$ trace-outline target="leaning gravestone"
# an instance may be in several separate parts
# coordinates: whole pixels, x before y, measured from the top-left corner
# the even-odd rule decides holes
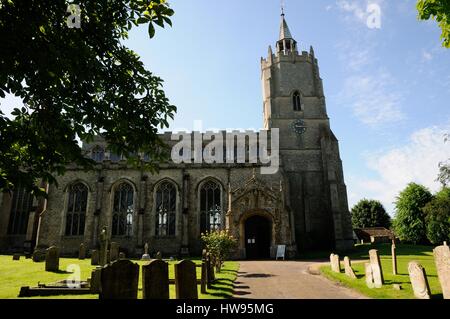
[[[176,299],[198,299],[198,295],[196,273],[196,267],[195,263],[189,260],[183,260],[176,264],[175,265],[175,277],[176,295]]]
[[[79,257],[77,257],[81,260],[84,260],[86,256],[86,249],[84,243],[82,243],[80,244],[79,253]]]
[[[18,254],[14,254],[13,257],[13,261],[19,261],[20,260],[20,256],[22,255]]]
[[[169,299],[169,278],[168,263],[161,260],[155,260],[150,261],[147,265],[142,266],[142,279],[143,295],[143,299]]]
[[[376,288],[381,288],[384,283],[384,279],[381,265],[380,258],[378,252],[378,250],[374,249],[373,249],[369,251],[370,261],[370,263],[372,267],[372,271],[374,283]]]
[[[120,250],[119,244],[115,242],[111,242],[110,247],[110,261],[116,261],[119,257],[119,248]]]
[[[408,270],[410,279],[415,296],[419,299],[429,299],[431,298],[430,294],[430,290],[425,270],[419,263],[413,261],[408,264]]]
[[[45,270],[51,272],[55,272],[59,271],[59,250],[56,246],[52,246],[46,250],[46,258],[45,262],[46,262],[45,266]]]
[[[91,253],[91,265],[99,265],[99,252],[96,250],[92,250]]]
[[[344,264],[345,274],[349,277],[353,279],[355,279],[357,278],[351,266],[351,262],[349,257],[345,256],[347,257],[344,257]]]
[[[368,287],[369,288],[375,288],[375,285],[373,275],[372,265],[369,263],[365,263],[365,276],[366,284]]]
[[[450,248],[446,245],[442,245],[444,246],[439,246],[435,248],[433,252],[439,281],[440,281],[444,299],[450,299]]]
[[[339,273],[341,272],[341,268],[340,264],[339,255],[335,254],[332,253],[330,256],[330,260],[331,268],[333,272]]]
[[[119,260],[105,266],[101,270],[101,280],[100,299],[137,299],[138,289],[139,269],[139,265],[135,264],[128,260]]]

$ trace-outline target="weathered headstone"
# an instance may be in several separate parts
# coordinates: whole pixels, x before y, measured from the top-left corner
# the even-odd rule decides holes
[[[125,253],[121,252],[119,254],[119,259],[125,259],[126,257]]]
[[[97,269],[92,270],[90,284],[90,289],[93,294],[97,294],[100,293],[101,285],[101,272],[102,268],[103,267],[99,266],[95,268]]]
[[[81,260],[84,260],[86,256],[86,249],[84,243],[82,243],[80,244],[79,253],[79,257],[77,257]]]
[[[370,250],[369,249],[370,263],[372,267],[372,271],[374,283],[376,288],[381,288],[384,283],[384,279],[381,265],[380,258],[378,252],[378,250],[374,249]]]
[[[145,243],[144,248],[144,254],[142,256],[141,260],[151,260],[151,258],[148,252],[149,247],[148,243]]]
[[[210,253],[209,252],[206,254],[207,266],[207,284],[209,289],[211,284],[215,279],[215,274],[214,265],[212,261],[212,257]]]
[[[351,261],[349,257],[345,256],[344,259],[344,264],[345,274],[349,277],[353,279],[355,279],[357,278],[351,266]]]
[[[92,250],[91,253],[91,265],[99,265],[99,252],[96,250]]]
[[[162,254],[159,250],[156,254],[156,259],[161,260],[162,260]]]
[[[396,241],[392,240],[391,252],[392,264],[392,269],[393,275],[397,275],[397,264],[396,247],[395,242]]]
[[[99,262],[102,267],[108,263],[107,258],[107,253],[109,245],[109,241],[107,231],[107,227],[103,227],[103,228],[100,234],[100,243],[99,258]]]
[[[341,272],[341,268],[340,264],[339,255],[335,254],[332,253],[330,256],[330,262],[331,268],[333,272],[339,273]]]
[[[119,248],[120,250],[119,244],[115,242],[111,242],[110,249],[110,261],[116,261],[119,257]]]
[[[201,267],[201,293],[205,294],[208,291],[206,290],[208,281],[207,276],[207,264],[205,260],[202,260]]]
[[[198,295],[196,275],[196,267],[195,263],[189,260],[183,260],[176,264],[175,265],[175,277],[176,295],[176,299],[198,299]]]
[[[59,271],[59,250],[56,246],[52,246],[47,249],[46,254],[46,258],[45,262],[46,262],[45,266],[45,270],[51,272],[55,272]]]
[[[13,261],[19,261],[21,256],[20,254],[14,254],[13,257]]]
[[[419,299],[429,299],[431,298],[430,294],[430,290],[425,270],[419,263],[413,261],[408,264],[408,270],[410,279],[414,293],[415,297]]]
[[[161,260],[152,260],[146,265],[142,266],[142,279],[143,295],[143,299],[169,299],[169,278],[168,263]]]
[[[373,289],[371,288],[375,288],[375,285],[373,275],[372,267],[371,263],[365,263],[365,278],[367,287]]]
[[[137,299],[138,289],[139,269],[139,265],[127,260],[119,260],[105,266],[101,270],[101,284],[100,299]]]
[[[450,299],[450,250],[449,246],[443,245],[444,246],[439,246],[435,248],[433,252],[439,281],[441,285],[442,290],[444,299]]]

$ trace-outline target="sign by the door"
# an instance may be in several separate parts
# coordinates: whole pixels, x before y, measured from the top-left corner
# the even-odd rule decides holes
[[[283,258],[284,261],[285,259],[285,255],[286,245],[278,245],[277,248],[276,260],[278,260],[278,258]]]

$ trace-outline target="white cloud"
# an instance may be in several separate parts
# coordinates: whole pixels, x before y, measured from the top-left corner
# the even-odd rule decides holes
[[[407,144],[389,150],[366,155],[367,166],[376,173],[377,178],[358,178],[354,176],[349,178],[348,182],[349,186],[349,191],[354,195],[349,199],[352,205],[363,197],[379,199],[391,213],[394,208],[393,202],[400,191],[404,189],[408,183],[415,182],[423,185],[427,187],[433,192],[438,191],[441,186],[436,180],[438,173],[438,163],[450,158],[450,143],[444,143],[444,134],[450,132],[450,124],[442,126],[435,126],[422,129],[415,132],[411,135]]]
[[[398,122],[406,118],[401,108],[402,94],[392,89],[395,82],[391,74],[385,71],[382,71],[375,74],[367,74],[363,75],[359,74],[352,75],[346,79],[343,89],[339,97],[341,104],[347,105],[352,108],[354,115],[363,123],[372,127],[385,124]]]
[[[429,52],[424,50],[422,53],[422,56],[425,61],[429,61],[433,59],[433,55]]]
[[[343,17],[348,21],[355,21],[360,22],[366,24],[367,20],[371,13],[368,10],[369,6],[375,4],[381,7],[384,3],[384,0],[367,0],[363,1],[359,0],[337,0],[336,3],[338,9],[347,14],[351,14]]]

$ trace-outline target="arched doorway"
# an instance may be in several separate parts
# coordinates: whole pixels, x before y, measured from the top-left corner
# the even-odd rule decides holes
[[[248,218],[245,222],[245,239],[246,259],[266,259],[270,258],[271,234],[271,221],[263,216],[256,215]]]

